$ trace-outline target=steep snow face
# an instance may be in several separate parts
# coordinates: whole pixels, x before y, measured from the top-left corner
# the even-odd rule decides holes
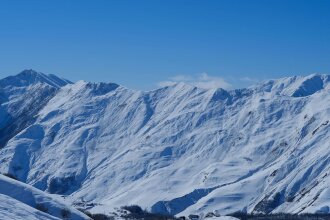
[[[30,70],[26,70],[15,76],[11,76],[0,80],[0,148],[4,147],[8,140],[25,128],[32,124],[35,120],[35,116],[38,112],[48,101],[48,100],[54,96],[60,87],[71,83],[70,81],[59,78],[53,75],[47,75]]]
[[[59,198],[45,193],[28,185],[9,178],[2,175],[0,175],[0,218],[3,219],[57,219],[84,220],[90,219],[90,218],[81,213],[64,202]]]
[[[82,205],[93,204],[90,211],[105,213],[123,205],[138,204],[154,212],[169,213],[178,215],[214,211],[225,214],[237,211],[258,212],[291,212],[295,213],[323,211],[327,210],[330,163],[329,132],[330,99],[329,92],[329,77],[325,75],[313,75],[306,77],[294,77],[274,80],[246,89],[227,91],[222,89],[212,90],[205,90],[182,83],[148,92],[135,91],[110,83],[89,83],[81,81],[61,87],[36,113],[34,121],[16,135],[12,136],[0,152],[0,171],[12,174],[20,180],[44,191],[64,195],[73,203]]]

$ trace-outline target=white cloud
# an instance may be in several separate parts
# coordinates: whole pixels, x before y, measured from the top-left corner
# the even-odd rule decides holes
[[[256,83],[260,82],[260,80],[255,78],[246,77],[242,77],[241,79],[240,77],[240,80],[245,82],[252,83]]]
[[[192,81],[193,79],[193,77],[186,75],[176,75],[178,76],[170,77],[170,80],[179,82],[183,82]]]
[[[156,84],[161,87],[171,86],[177,83],[178,82],[172,81],[162,81]]]
[[[206,89],[212,89],[216,88],[231,89],[232,87],[233,86],[222,78],[221,77],[211,76],[206,73],[200,73],[202,74],[192,75],[179,75],[172,77],[169,78],[169,80],[163,81],[158,83],[158,85],[162,87],[166,86],[170,86],[180,82],[182,82],[193,85],[197,87],[203,88]]]

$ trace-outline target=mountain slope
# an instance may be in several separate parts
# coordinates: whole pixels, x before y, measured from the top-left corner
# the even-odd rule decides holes
[[[3,219],[8,219],[23,220],[27,219],[36,220],[59,220],[59,218],[54,217],[31,207],[12,198],[2,194],[0,194],[0,218]]]
[[[322,211],[327,210],[329,183],[329,118],[330,114],[329,75],[312,75],[305,77],[292,77],[268,81],[250,88],[228,91],[222,89],[212,90],[205,90],[182,83],[148,92],[135,91],[110,83],[90,83],[81,81],[58,88],[43,82],[32,85],[55,88],[53,95],[47,97],[48,92],[37,99],[48,100],[35,110],[33,121],[22,127],[10,137],[0,152],[0,172],[13,174],[18,179],[44,191],[64,195],[74,204],[89,208],[93,212],[111,212],[112,208],[132,204],[138,204],[155,212],[184,215],[216,210],[223,214],[240,211],[269,213],[270,212],[288,212],[293,213]],[[30,119],[30,115],[22,118]]]
[[[28,185],[9,178],[2,175],[0,175],[0,218],[3,219],[63,219],[79,220],[88,219],[90,218],[88,217],[66,204],[58,198],[47,194]]]
[[[0,80],[0,148],[4,147],[8,140],[35,121],[35,116],[38,112],[56,93],[61,87],[71,83],[70,81],[59,78],[53,75],[47,75],[30,70],[25,70],[15,76],[11,76]]]

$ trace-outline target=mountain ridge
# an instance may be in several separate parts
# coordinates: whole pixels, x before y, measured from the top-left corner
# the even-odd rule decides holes
[[[328,120],[330,112],[328,89],[329,75],[312,75],[305,77],[292,77],[269,81],[249,88],[230,90],[218,89],[206,90],[182,83],[149,91],[136,91],[111,83],[91,83],[80,81],[54,90],[54,94],[35,111],[35,119],[17,133],[13,134],[0,152],[0,172],[9,173],[22,181],[44,191],[64,195],[72,204],[85,202],[98,204],[91,208],[91,212],[104,212],[123,205],[138,204],[152,211],[179,215],[206,212],[216,210],[223,214],[239,211],[259,213],[282,212],[296,213],[323,210],[327,203],[330,164],[326,144],[330,134],[328,130]]]
[[[68,80],[58,77],[57,76],[53,74],[49,74],[47,75],[43,73],[30,69],[27,69],[14,76],[9,76],[4,78],[0,80],[0,85],[1,87],[10,85],[11,86],[20,87],[38,83],[45,83],[55,87],[58,88],[68,84],[72,84],[72,82]]]

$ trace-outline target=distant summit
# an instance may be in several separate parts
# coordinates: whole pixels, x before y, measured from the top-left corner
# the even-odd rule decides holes
[[[280,95],[296,97],[303,97],[311,95],[319,91],[325,89],[329,85],[330,77],[329,75],[321,74],[312,74],[307,76],[299,76],[287,77],[274,80],[269,80],[265,82],[260,83],[259,85],[253,86],[257,91],[260,91],[272,93],[274,95]]]
[[[57,88],[59,88],[68,84],[72,84],[72,82],[68,80],[59,77],[53,74],[46,74],[30,69],[28,70],[24,70],[18,74],[14,76],[10,76],[0,80],[0,86],[2,87],[11,86],[20,87],[27,86],[38,83],[44,83],[48,84]]]

